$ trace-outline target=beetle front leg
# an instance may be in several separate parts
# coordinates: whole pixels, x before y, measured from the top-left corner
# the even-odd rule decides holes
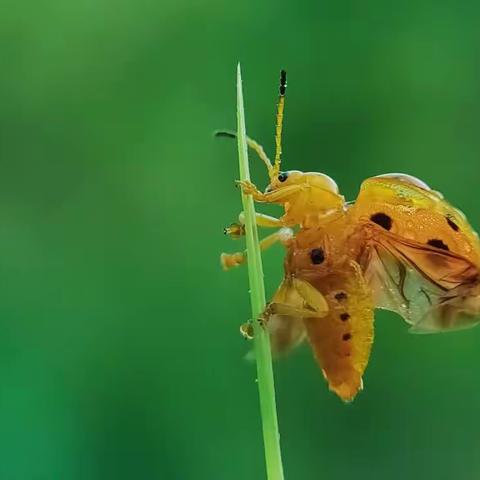
[[[251,181],[237,181],[236,183],[241,187],[244,194],[250,194],[256,202],[282,204],[288,201],[291,196],[298,193],[306,187],[303,185],[293,185],[280,188],[270,192],[262,193]]]
[[[261,202],[266,202],[265,198],[265,194],[260,191],[256,186],[255,184],[248,180],[240,180],[236,181],[236,183],[241,188],[243,193],[246,195],[252,195],[254,201]]]

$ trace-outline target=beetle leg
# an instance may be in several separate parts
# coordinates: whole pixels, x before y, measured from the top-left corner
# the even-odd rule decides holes
[[[243,337],[247,340],[252,340],[254,337],[253,321],[251,320],[250,320],[240,326],[240,332]]]
[[[321,317],[325,316],[329,309],[327,302],[323,295],[312,285],[308,282],[294,277],[289,277],[284,279],[271,301],[268,305],[263,315],[266,320],[273,315],[287,315],[305,317]]]
[[[233,239],[237,239],[245,235],[245,216],[243,210],[239,215],[239,222],[237,223],[234,222],[224,229],[224,233],[229,236]],[[255,215],[256,225],[267,228],[279,228],[283,226],[283,222],[279,219],[275,217],[260,213],[256,212]]]
[[[323,317],[327,313],[322,310],[315,310],[308,308],[296,307],[288,304],[278,303],[270,303],[267,307],[267,309],[265,313],[266,317],[265,323],[267,323],[269,319],[268,315],[279,315],[296,316],[301,318],[308,317]]]
[[[266,237],[259,242],[260,248],[263,251],[269,248],[276,243],[280,242],[286,246],[293,236],[293,231],[288,228],[281,228],[280,230]],[[242,252],[237,252],[230,254],[222,253],[220,258],[221,264],[224,270],[227,270],[233,267],[236,267],[244,263],[247,259],[247,251]]]
[[[265,198],[265,194],[260,191],[251,181],[247,180],[238,180],[235,182],[242,190],[242,191],[245,195],[249,194],[252,195],[253,199],[258,202],[266,202]]]
[[[235,223],[232,223],[228,226],[224,228],[224,234],[229,236],[232,239],[236,240],[245,235],[245,227],[243,224],[234,222]]]
[[[242,264],[246,262],[246,251],[244,252],[236,252],[231,254],[223,252],[220,257],[220,262],[222,267],[224,271],[226,271],[234,267],[237,267]]]
[[[254,200],[258,202],[269,203],[275,203],[282,204],[286,202],[292,194],[296,194],[306,186],[302,185],[293,185],[282,187],[276,190],[270,192],[262,193],[252,182],[248,181],[237,181],[236,183],[241,187],[244,194],[251,194]]]
[[[255,216],[256,224],[259,226],[269,228],[280,228],[284,225],[281,220],[275,217],[268,215],[256,212]],[[245,225],[245,216],[243,210],[239,215],[239,220],[240,224]]]
[[[319,290],[317,289],[308,282],[297,278],[293,278],[293,285],[297,292],[303,299],[308,306],[315,311],[316,315],[313,316],[324,316],[328,312],[329,308],[326,300]]]

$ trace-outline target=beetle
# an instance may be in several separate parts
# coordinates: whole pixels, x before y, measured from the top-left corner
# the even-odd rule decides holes
[[[257,213],[257,222],[260,226],[278,228],[276,232],[261,241],[262,250],[279,241],[285,246],[284,278],[262,315],[262,321],[269,332],[274,353],[285,352],[307,339],[330,387],[343,401],[351,401],[363,387],[362,376],[367,366],[374,336],[374,309],[380,308],[397,312],[418,333],[434,333],[471,327],[478,323],[480,312],[480,244],[478,236],[462,213],[447,202],[441,194],[413,176],[397,173],[384,174],[364,180],[354,202],[346,202],[334,180],[321,172],[281,171],[281,137],[287,75],[282,70],[276,128],[276,151],[274,163],[270,161],[260,144],[248,137],[247,142],[265,164],[270,180],[263,192],[251,182],[238,182],[244,193],[252,195],[255,202],[279,204],[284,213],[278,218]],[[243,252],[221,255],[221,263],[226,270],[247,261]],[[241,214],[238,222],[226,229],[226,233],[239,237],[245,233]],[[227,132],[219,132],[224,136],[236,136]]]

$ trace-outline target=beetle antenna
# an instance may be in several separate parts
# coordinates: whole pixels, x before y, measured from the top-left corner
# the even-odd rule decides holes
[[[286,88],[287,86],[287,79],[285,70],[281,70],[280,75],[279,97],[277,109],[276,119],[275,142],[276,147],[274,164],[273,168],[271,172],[271,177],[277,176],[280,171],[281,157],[282,150],[281,146],[281,142],[283,122],[284,109]]]
[[[269,175],[273,168],[272,164],[270,160],[266,154],[262,146],[257,142],[249,137],[246,138],[248,147],[255,151],[261,160],[263,161],[267,168],[269,173]],[[236,132],[230,131],[217,131],[213,133],[215,137],[237,138]]]

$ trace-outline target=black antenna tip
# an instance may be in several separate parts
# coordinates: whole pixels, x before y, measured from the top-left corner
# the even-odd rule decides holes
[[[280,96],[284,96],[286,92],[287,82],[287,76],[286,71],[282,69],[280,73],[280,83],[279,92]]]
[[[215,137],[221,137],[236,138],[236,133],[231,131],[215,131],[214,134]]]

